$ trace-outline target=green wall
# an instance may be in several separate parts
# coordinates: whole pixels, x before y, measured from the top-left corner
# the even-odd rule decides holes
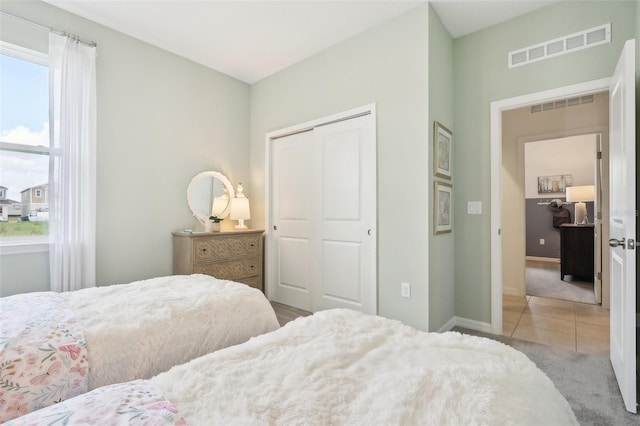
[[[172,273],[172,254],[171,231],[197,226],[186,203],[186,189],[191,178],[203,170],[216,170],[226,174],[234,184],[249,181],[249,119],[250,85],[62,10],[40,1],[1,1],[0,8],[41,24],[77,34],[98,44],[97,71],[97,283],[101,285],[121,283]],[[23,255],[1,255],[0,296],[20,290],[29,291],[48,289],[48,267],[41,253]],[[29,25],[13,30],[5,23],[11,19],[3,16],[1,38],[34,46],[47,46],[47,32]]]
[[[454,156],[457,149],[456,132],[454,124],[453,97],[454,88],[453,77],[453,49],[454,41],[431,6],[429,12],[429,148],[433,155],[434,137],[434,121],[437,121],[453,132],[454,136]],[[457,224],[454,223],[452,233],[434,235],[433,230],[429,235],[429,307],[429,330],[438,330],[455,316],[455,296],[454,239]],[[432,204],[434,188],[433,160],[429,164],[429,200]],[[433,227],[434,219],[434,210],[430,207],[428,221]]]
[[[0,297],[21,293],[39,291],[49,291],[49,251],[23,254],[0,255]]]
[[[611,76],[625,40],[635,36],[635,3],[631,1],[563,1],[481,31],[456,39],[454,43],[454,59],[456,154],[454,158],[455,216],[456,316],[487,323],[491,321],[490,246],[490,102]],[[507,68],[507,52],[604,24],[612,23],[612,39],[611,43],[512,69]],[[466,203],[471,200],[483,201],[483,216],[470,216],[466,214]]]
[[[428,277],[429,206],[430,162],[428,107],[428,5],[423,5],[254,84],[251,93],[251,179],[252,216],[258,224],[263,222],[265,166],[265,133],[313,120],[370,103],[375,103],[377,111],[378,222],[378,286],[379,314],[401,320],[420,329],[428,329]],[[412,283],[412,298],[401,298],[400,282]]]

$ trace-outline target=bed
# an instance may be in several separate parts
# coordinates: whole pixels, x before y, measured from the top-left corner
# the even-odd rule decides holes
[[[219,349],[244,342],[254,336],[280,328],[275,313],[262,292],[240,283],[216,279],[211,276],[196,274],[161,277],[127,284],[91,288],[65,293],[43,292],[16,295],[0,299],[0,422],[13,418],[105,385],[149,378],[174,366]]]
[[[443,333],[424,333],[395,321],[347,310],[328,310],[290,322],[278,330],[252,338],[248,342],[212,353],[175,367],[148,380],[139,380],[106,387],[17,419],[19,425],[39,425],[64,420],[71,424],[89,424],[97,418],[101,424],[250,425],[344,425],[348,424],[377,425],[578,425],[577,420],[568,403],[551,382],[524,354],[493,340],[451,332]]]

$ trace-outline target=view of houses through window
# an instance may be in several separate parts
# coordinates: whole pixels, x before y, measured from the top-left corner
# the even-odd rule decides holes
[[[45,54],[32,51],[2,42],[0,46],[0,85],[3,89],[0,94],[0,244],[10,238],[29,236],[44,236],[48,235],[49,203],[49,109],[49,91],[47,58]]]

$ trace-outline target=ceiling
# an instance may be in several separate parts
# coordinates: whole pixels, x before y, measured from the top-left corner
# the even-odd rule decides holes
[[[43,0],[50,4],[221,72],[251,84],[276,72],[420,5],[427,1],[383,0],[268,1],[208,0]],[[436,0],[431,3],[451,35],[456,38],[548,5],[559,0]]]

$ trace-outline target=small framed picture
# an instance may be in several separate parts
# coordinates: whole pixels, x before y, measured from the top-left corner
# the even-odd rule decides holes
[[[450,232],[452,231],[453,208],[452,185],[444,182],[435,181],[434,196],[434,233],[438,234]]]
[[[572,174],[564,174],[566,175],[546,176],[542,176],[538,177],[538,193],[566,193],[566,188],[572,186]]]
[[[451,180],[452,172],[452,132],[438,122],[434,122],[434,175]]]

